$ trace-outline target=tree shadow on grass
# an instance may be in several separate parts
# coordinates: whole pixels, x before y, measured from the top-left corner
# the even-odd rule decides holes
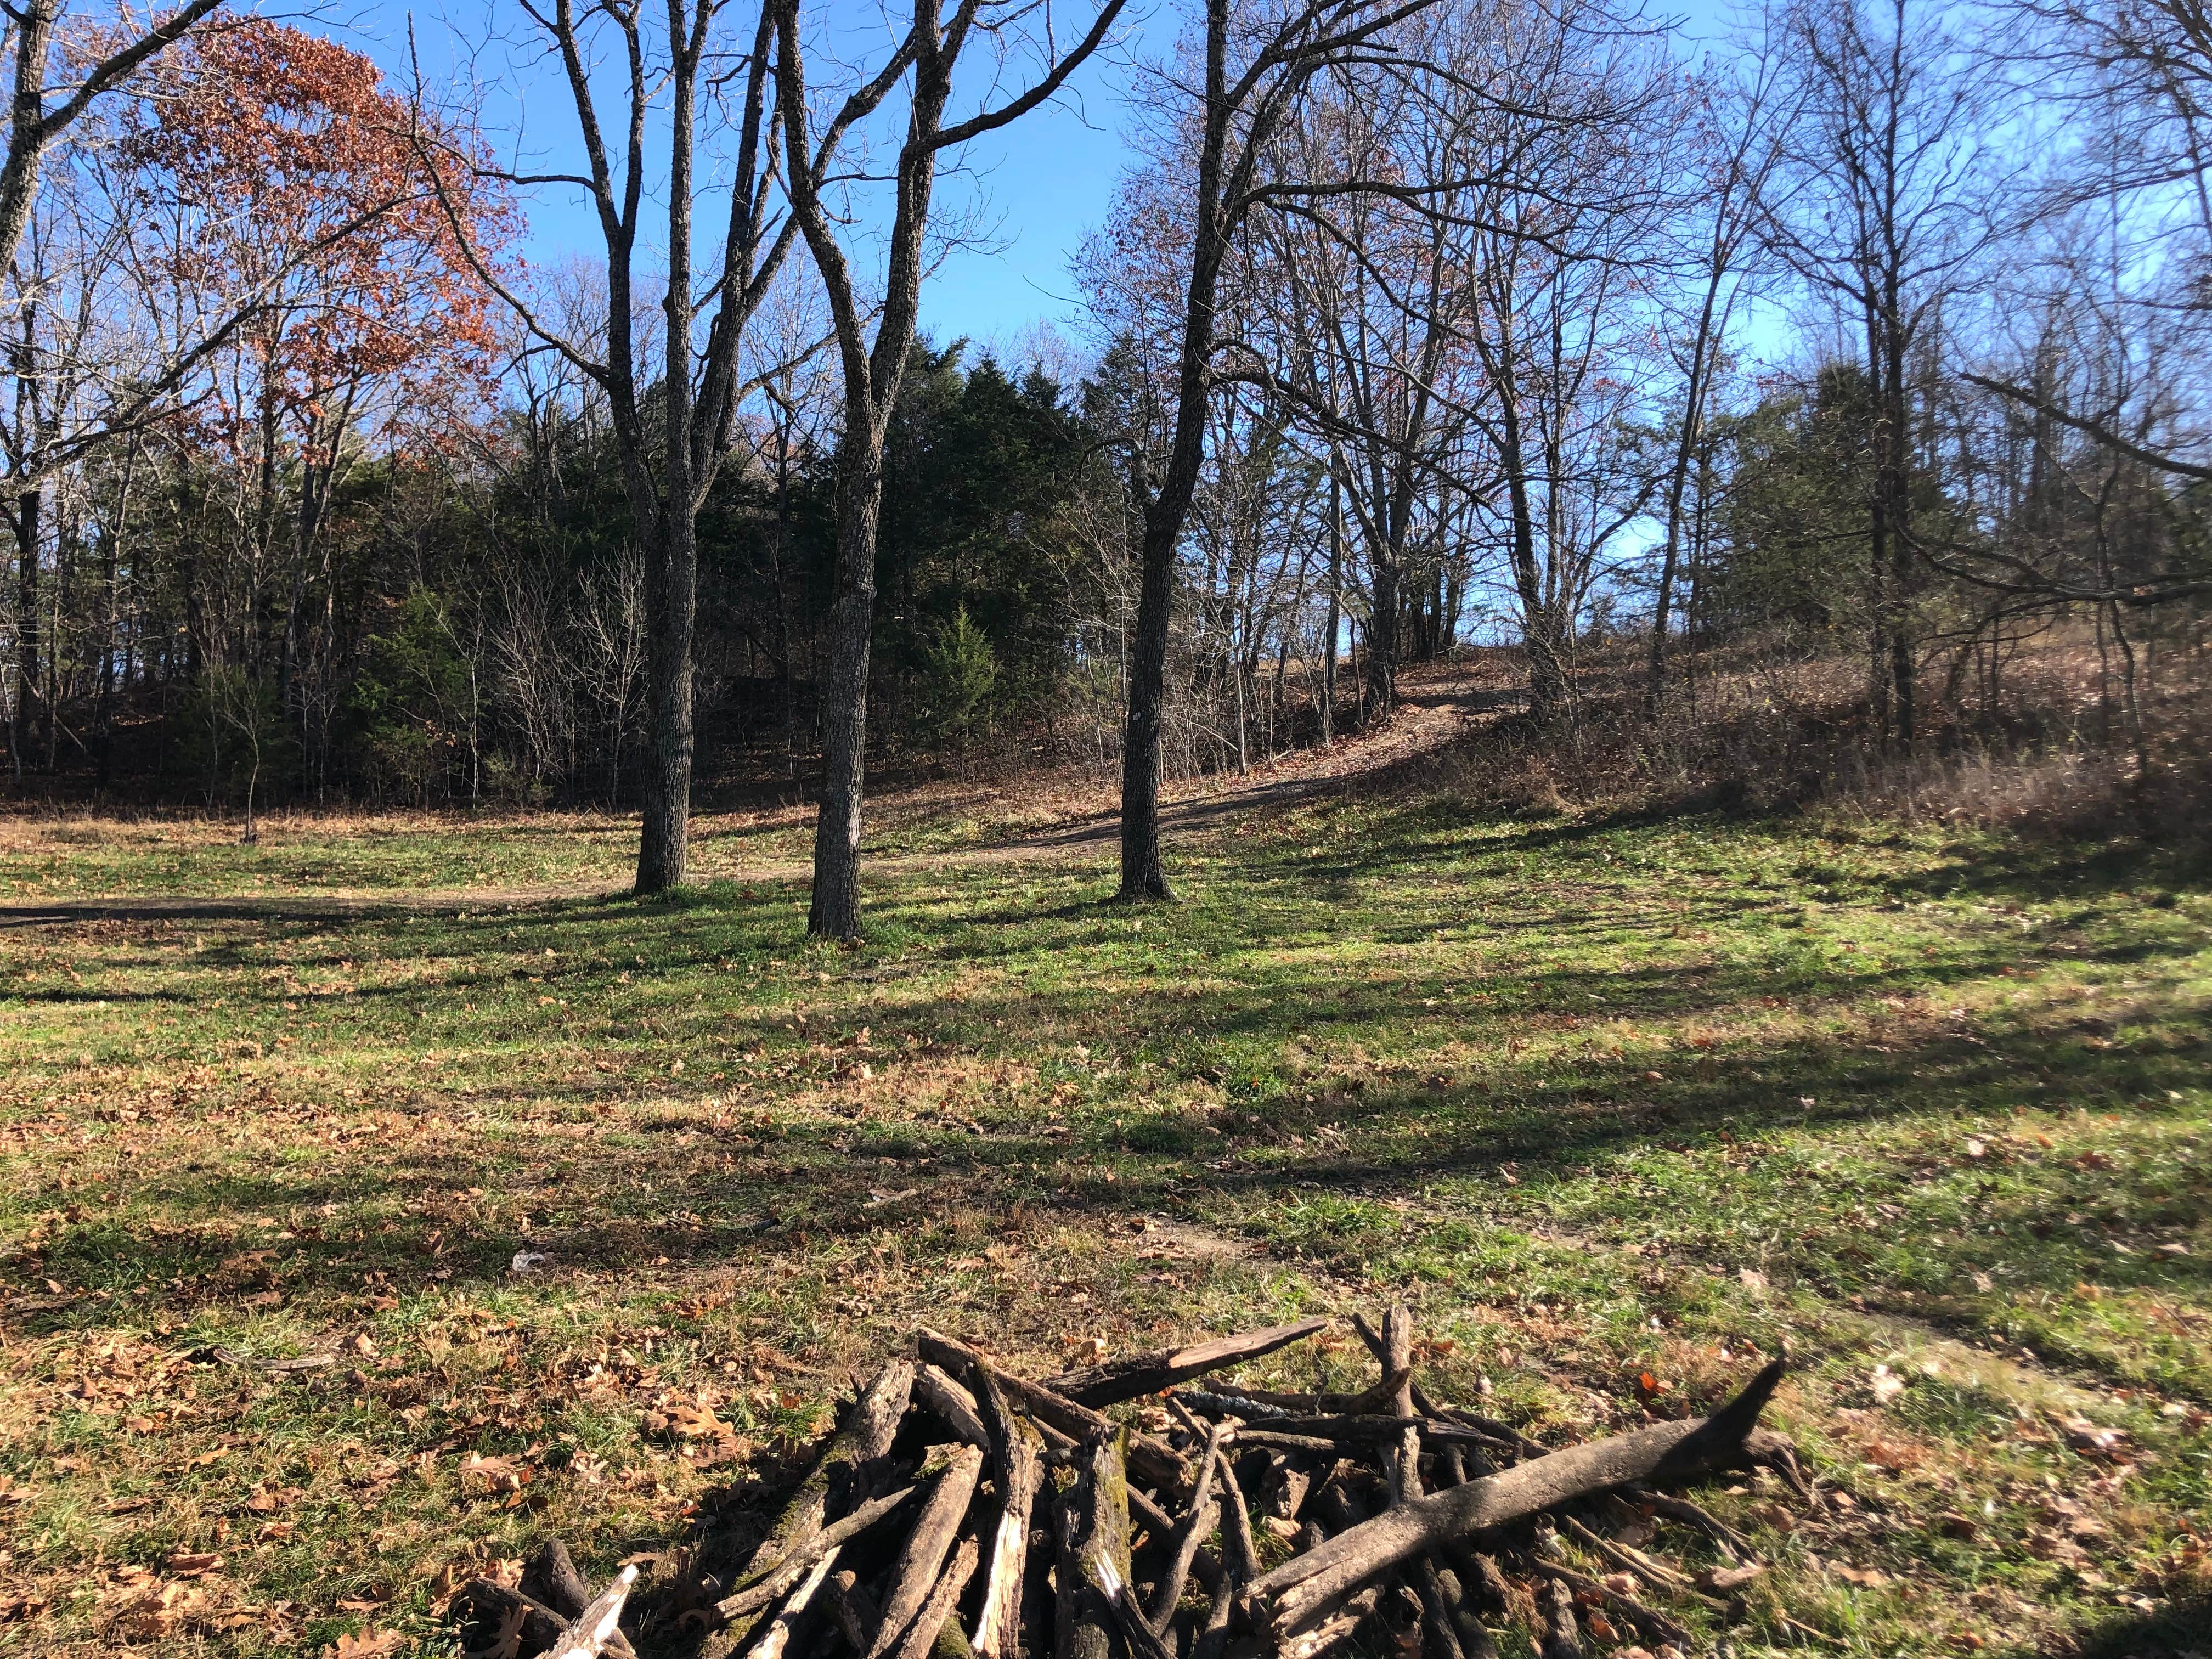
[[[1231,1075],[1207,1114],[1099,1103],[1066,1127],[1010,1118],[994,1127],[933,1117],[807,1113],[765,1125],[683,1098],[633,1100],[619,1125],[596,1122],[587,1097],[534,1091],[535,1115],[420,1140],[317,1144],[318,1108],[283,1107],[261,1127],[298,1120],[301,1139],[290,1157],[204,1169],[174,1150],[134,1178],[146,1208],[129,1218],[95,1206],[54,1221],[38,1255],[38,1276],[127,1301],[149,1296],[171,1310],[219,1310],[267,1290],[312,1301],[357,1294],[365,1274],[384,1273],[398,1290],[498,1286],[516,1250],[547,1250],[562,1271],[621,1273],[659,1263],[678,1274],[735,1262],[806,1258],[825,1243],[904,1228],[927,1234],[960,1208],[1111,1217],[1221,1206],[1261,1217],[1322,1193],[1363,1201],[1421,1194],[1428,1213],[1479,1219],[1502,1169],[1513,1169],[1522,1200],[1645,1157],[1711,1157],[1781,1131],[1826,1132],[1932,1117],[1981,1118],[2064,1102],[2155,1117],[2168,1090],[2196,1086],[2208,1039],[2090,1050],[2065,1022],[2014,1031],[1999,1052],[1968,1034],[1933,1030],[1876,1052],[1825,1039],[1705,1057],[1667,1079],[1605,1054],[1494,1059],[1451,1082],[1315,1079],[1312,1091],[1243,1095]],[[2189,1196],[2117,1171],[2056,1164],[1990,1198],[1972,1265],[2002,1270],[2006,1296],[2069,1292],[2090,1270],[2106,1286],[2202,1294],[2212,1257],[2115,1256],[2075,1224],[2081,1205],[2136,1225],[2188,1223]],[[1808,1279],[1832,1295],[1874,1287],[1885,1226],[1804,1255]],[[88,1300],[30,1316],[32,1330],[87,1329],[113,1322],[121,1309]],[[1776,1204],[1801,1187],[1808,1214],[1832,1199],[1817,1174],[1783,1171]],[[270,1261],[252,1260],[259,1237],[234,1224],[242,1215],[286,1219]],[[475,1200],[491,1190],[537,1218],[526,1227],[484,1217]],[[1308,1241],[1357,1261],[1371,1246],[1354,1215],[1341,1239]],[[1289,1020],[1261,1008],[1249,1023],[1274,1036]],[[1159,1017],[1139,1002],[1115,1016],[1137,1024]],[[1973,1170],[1995,1185],[2001,1159]]]
[[[2212,1650],[2212,1595],[2193,1591],[2167,1601],[2148,1613],[2132,1609],[2116,1613],[2087,1632],[2069,1652],[2072,1659],[2199,1659]]]

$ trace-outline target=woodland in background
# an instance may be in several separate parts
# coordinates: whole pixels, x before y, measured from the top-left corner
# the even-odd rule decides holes
[[[1529,711],[1500,741],[1573,787],[1718,787],[1762,799],[1798,799],[1964,757],[2092,752],[2146,823],[2197,799],[2211,572],[2199,444],[2212,236],[2200,96],[2212,85],[2212,30],[2197,0],[1941,11],[1920,0],[1777,4],[1736,60],[1694,62],[1683,43],[1598,0],[1449,0],[1389,14],[1388,32],[1316,52],[1274,104],[1224,114],[1235,210],[1207,208],[1220,252],[1210,350],[1183,374],[1202,108],[1164,98],[1143,156],[1075,265],[1090,307],[1088,343],[1044,337],[1000,358],[963,342],[916,340],[884,428],[866,736],[875,761],[908,767],[1120,763],[1148,515],[1191,387],[1202,398],[1200,470],[1176,538],[1161,757],[1170,777],[1235,770],[1388,717],[1400,666],[1468,647],[1518,653]],[[605,337],[605,267],[525,270],[512,250],[522,206],[462,117],[431,118],[340,46],[264,21],[201,21],[147,52],[52,140],[6,290],[12,398],[3,431],[13,562],[0,605],[0,714],[18,799],[179,805],[590,803],[640,799],[654,744],[648,537],[641,537],[608,387],[534,339],[501,299],[526,284],[534,316]],[[697,513],[693,682],[705,781],[808,789],[820,772],[847,429],[818,280],[765,261],[721,466]],[[119,41],[89,26],[36,44],[64,66],[113,54]],[[1239,50],[1283,21],[1262,6],[1227,13]],[[1342,28],[1382,27],[1370,8],[1330,9]],[[643,364],[648,417],[668,383]]]

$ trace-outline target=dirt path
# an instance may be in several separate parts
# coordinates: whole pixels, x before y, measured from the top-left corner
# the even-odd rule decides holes
[[[1257,810],[1299,804],[1351,788],[1385,773],[1403,773],[1522,703],[1521,693],[1463,664],[1443,664],[1410,672],[1403,679],[1398,714],[1382,730],[1342,739],[1327,749],[1297,750],[1255,769],[1247,778],[1206,782],[1161,805],[1162,832],[1169,840],[1218,827]],[[0,931],[97,921],[320,920],[450,910],[474,914],[623,898],[627,884],[587,882],[529,887],[394,891],[336,889],[316,894],[178,896],[59,897],[0,905]],[[1108,858],[1119,848],[1120,815],[1111,810],[992,845],[868,859],[869,872],[900,873],[1044,860]],[[812,866],[799,860],[745,866],[720,878],[742,882],[775,883],[810,879]]]

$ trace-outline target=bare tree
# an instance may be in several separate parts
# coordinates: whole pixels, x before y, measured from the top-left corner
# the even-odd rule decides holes
[[[14,67],[10,128],[4,161],[0,161],[0,271],[13,267],[36,204],[46,157],[57,142],[101,94],[125,84],[144,63],[184,36],[217,9],[222,0],[190,0],[173,12],[152,14],[143,23],[127,15],[120,28],[110,27],[100,35],[100,55],[89,64],[70,70],[59,83],[54,82],[59,27],[67,9],[66,0],[26,0],[7,7],[6,37]]]
[[[1714,78],[1701,88],[1701,128],[1693,153],[1708,212],[1693,270],[1693,296],[1697,315],[1687,340],[1674,349],[1685,384],[1673,458],[1666,484],[1664,530],[1652,622],[1645,696],[1646,714],[1656,717],[1664,699],[1666,655],[1680,559],[1685,499],[1712,394],[1713,374],[1741,288],[1738,277],[1757,224],[1757,210],[1774,166],[1787,118],[1775,108],[1773,52],[1763,50],[1747,54],[1734,80]]]
[[[1528,659],[1530,710],[1543,723],[1569,711],[1574,690],[1570,664],[1579,617],[1612,539],[1642,511],[1649,479],[1620,441],[1630,388],[1646,378],[1639,358],[1650,337],[1632,302],[1662,267],[1656,233],[1674,202],[1668,178],[1678,109],[1671,76],[1602,4],[1524,8],[1499,33],[1499,61],[1485,78],[1486,106],[1468,125],[1466,173],[1481,181],[1463,210],[1477,225],[1470,281],[1477,297],[1468,335],[1489,389],[1474,417],[1497,461],[1506,597],[1518,617]]]
[[[1291,0],[1286,7],[1257,3],[1241,11],[1229,0],[1206,0],[1199,85],[1175,88],[1192,104],[1191,198],[1182,215],[1187,258],[1177,321],[1171,432],[1162,474],[1155,483],[1140,448],[1135,488],[1144,504],[1145,526],[1122,756],[1120,898],[1130,902],[1171,897],[1162,860],[1158,814],[1169,636],[1178,550],[1205,460],[1210,406],[1217,379],[1218,301],[1236,241],[1253,214],[1272,200],[1297,200],[1307,192],[1304,181],[1266,177],[1261,163],[1316,76],[1331,64],[1387,50],[1382,39],[1393,26],[1425,9],[1432,0]]]
[[[915,336],[939,156],[1005,125],[1049,100],[1106,39],[1125,0],[1104,0],[1084,36],[1064,54],[1053,52],[1050,15],[1022,0],[960,0],[948,18],[934,0],[915,0],[905,30],[882,64],[842,99],[819,125],[809,105],[797,0],[775,3],[777,88],[789,198],[827,292],[843,380],[842,425],[837,457],[837,544],[823,711],[824,775],[816,837],[810,933],[844,940],[860,936],[860,854],[866,760],[866,707],[884,447],[889,422]],[[872,117],[910,76],[906,123],[894,167],[895,195],[872,335],[852,260],[825,199],[831,166],[848,133]],[[945,119],[963,53],[988,40],[1008,52],[1027,19],[1041,18],[1042,73],[1024,92],[957,121]]]
[[[495,176],[518,187],[567,186],[583,190],[599,222],[607,258],[605,326],[598,341],[581,339],[541,313],[480,255],[475,267],[541,343],[566,357],[604,392],[644,570],[649,659],[647,684],[649,743],[635,890],[654,894],[685,880],[695,739],[693,666],[697,599],[697,518],[734,439],[738,408],[746,392],[738,374],[740,338],[794,238],[794,221],[775,219],[773,186],[779,154],[770,94],[774,6],[763,3],[733,52],[728,41],[730,0],[663,0],[657,16],[637,0],[519,0],[562,65],[587,168],[580,175],[501,169]],[[728,96],[736,113],[728,204],[714,262],[703,277],[695,270],[696,218],[706,186],[701,179],[702,89],[715,108]],[[641,337],[638,305],[647,278],[639,268],[650,127],[666,159],[664,222],[666,257],[659,350]],[[615,141],[594,76],[597,49],[610,43],[622,68]]]
[[[1871,691],[1881,730],[1906,748],[1914,741],[1917,658],[1913,619],[1912,442],[1907,366],[1917,341],[1994,233],[1977,125],[1979,88],[1943,33],[1909,0],[1804,0],[1787,18],[1781,92],[1796,112],[1760,223],[1765,240],[1813,289],[1848,318],[1863,341],[1869,398],[1867,575],[1875,623],[1869,648]]]
[[[1273,348],[1246,337],[1231,366],[1275,358],[1259,372],[1291,401],[1326,453],[1332,478],[1366,554],[1369,630],[1361,708],[1366,720],[1387,718],[1394,701],[1418,527],[1441,519],[1446,498],[1468,483],[1454,471],[1475,396],[1474,355],[1467,349],[1469,226],[1452,208],[1459,113],[1438,77],[1412,67],[1395,76],[1335,74],[1317,83],[1295,126],[1279,141],[1274,167],[1290,179],[1330,184],[1400,179],[1426,186],[1412,198],[1382,189],[1315,195],[1289,210],[1261,216],[1252,227],[1259,268],[1245,283],[1249,308],[1262,313]],[[1467,63],[1465,20],[1440,9],[1407,27],[1423,57],[1437,64]]]

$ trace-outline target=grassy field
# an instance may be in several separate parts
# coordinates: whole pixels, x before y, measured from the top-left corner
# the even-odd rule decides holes
[[[610,821],[342,826],[240,852],[182,825],[0,838],[0,903],[70,893],[210,895],[163,915],[0,920],[0,1293],[8,1297],[0,1425],[0,1653],[452,1653],[437,1608],[457,1580],[558,1533],[597,1575],[744,1520],[865,1368],[924,1321],[984,1339],[1020,1368],[1059,1369],[1071,1339],[1126,1352],[1177,1334],[1410,1300],[1453,1390],[1545,1436],[1583,1435],[1711,1403],[1786,1342],[1797,1367],[1775,1411],[1821,1475],[1817,1509],[1750,1480],[1706,1495],[1774,1557],[1732,1652],[2168,1654],[2211,1646],[2212,1409],[2212,878],[2139,849],[2035,847],[1969,835],[1719,819],[1497,821],[1442,800],[1338,799],[1227,823],[1178,844],[1182,902],[1138,915],[1110,905],[1108,872],[1084,860],[907,866],[876,883],[866,949],[807,947],[800,884],[733,875],[674,900],[423,898],[422,886],[619,879],[627,834]],[[343,915],[214,899],[246,891],[389,890]],[[1276,1378],[1367,1375],[1353,1341],[1284,1358]],[[729,1431],[684,1439],[665,1425],[704,1405]],[[336,1363],[283,1373],[241,1361],[301,1354]]]
[[[460,828],[451,815],[308,813],[262,817],[256,843],[241,845],[237,822],[157,815],[127,820],[63,812],[0,816],[0,906],[52,897],[173,900],[242,896],[353,898],[413,895],[426,890],[504,898],[576,890],[609,891],[627,885],[635,871],[636,822],[592,812],[487,813]],[[1048,781],[1012,793],[948,781],[905,792],[871,812],[866,850],[871,856],[908,857],[979,848],[1107,811],[1111,799],[1096,787],[1055,787]],[[802,871],[811,856],[813,816],[811,806],[695,813],[690,851],[692,878],[703,882]]]

